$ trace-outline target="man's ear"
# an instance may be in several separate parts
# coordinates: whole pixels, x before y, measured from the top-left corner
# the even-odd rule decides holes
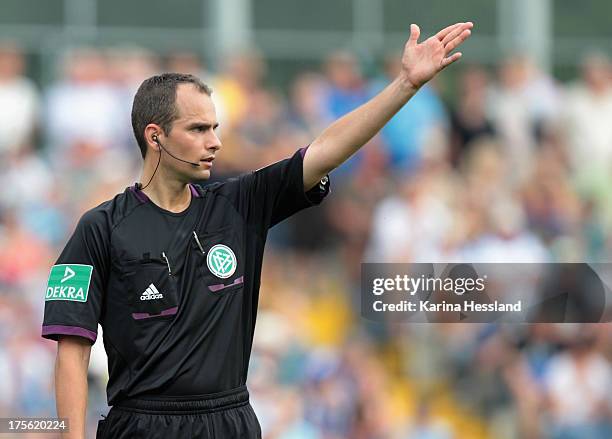
[[[144,133],[145,139],[148,145],[156,151],[160,148],[159,143],[159,137],[162,130],[158,125],[154,124],[148,124],[145,128]]]

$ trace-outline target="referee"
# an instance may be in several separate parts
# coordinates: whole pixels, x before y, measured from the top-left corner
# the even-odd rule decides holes
[[[256,318],[263,251],[268,229],[298,211],[321,202],[329,191],[329,172],[344,162],[374,135],[428,80],[462,55],[450,53],[469,36],[472,23],[457,23],[418,44],[419,28],[414,24],[404,49],[401,74],[376,97],[331,125],[306,148],[298,149],[290,158],[226,181],[202,187],[191,182],[208,179],[221,143],[215,132],[218,125],[210,89],[193,75],[170,73],[145,79],[135,95],[132,111],[133,130],[144,160],[142,181],[84,214],[51,271],[46,291],[42,337],[58,341],[55,374],[57,416],[69,418],[70,432],[63,437],[84,438],[87,397],[87,373],[91,344],[96,341],[98,323],[103,327],[103,342],[108,357],[109,379],[106,393],[111,410],[106,418],[98,422],[97,438],[261,438],[261,430],[245,386]]]

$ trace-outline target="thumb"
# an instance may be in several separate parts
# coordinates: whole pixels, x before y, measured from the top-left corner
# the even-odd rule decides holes
[[[411,47],[417,44],[419,36],[420,36],[420,30],[419,26],[415,24],[411,24],[410,29],[410,35],[408,43]]]

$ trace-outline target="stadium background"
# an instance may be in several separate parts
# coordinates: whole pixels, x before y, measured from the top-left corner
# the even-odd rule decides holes
[[[359,316],[359,265],[361,261],[442,261],[458,257],[476,261],[610,261],[612,210],[612,76],[608,57],[612,50],[611,4],[603,0],[488,1],[310,0],[129,1],[107,0],[2,0],[0,22],[0,416],[55,416],[52,384],[55,343],[40,339],[44,288],[49,269],[81,214],[137,180],[140,158],[131,134],[129,115],[133,93],[142,79],[161,71],[176,70],[197,73],[213,86],[224,146],[214,172],[216,180],[284,158],[308,142],[330,122],[377,92],[393,73],[411,21],[420,24],[425,37],[448,23],[470,19],[477,25],[461,62],[421,91],[361,153],[332,175],[333,193],[321,208],[306,212],[272,230],[265,263],[259,316],[249,380],[253,403],[267,438],[291,439],[382,438],[612,438],[612,336],[609,325],[384,325],[364,322]],[[106,359],[99,338],[92,352],[89,379],[88,437],[93,437],[96,422],[105,412]]]

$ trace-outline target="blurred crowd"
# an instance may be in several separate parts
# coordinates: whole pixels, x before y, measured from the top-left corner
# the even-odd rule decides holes
[[[595,439],[612,438],[612,332],[607,324],[539,324],[529,325],[461,324],[385,325],[360,319],[360,262],[444,262],[455,260],[478,262],[608,262],[612,252],[612,69],[605,53],[585,53],[575,80],[562,84],[522,54],[512,55],[493,68],[460,63],[420,90],[371,142],[331,175],[333,192],[319,208],[308,210],[271,229],[262,279],[261,301],[249,378],[252,402],[267,439],[456,439],[460,438]],[[332,52],[319,69],[299,72],[284,90],[268,82],[267,60],[255,51],[235,54],[209,70],[197,55],[189,52],[161,55],[139,48],[79,48],[68,51],[57,62],[56,80],[43,86],[27,76],[27,58],[17,45],[0,43],[0,383],[0,416],[55,416],[52,381],[56,344],[40,337],[47,274],[82,213],[139,180],[140,155],[130,125],[131,100],[142,79],[163,71],[194,73],[212,86],[223,147],[215,164],[214,181],[257,168],[286,157],[313,140],[326,126],[378,93],[400,71],[399,54],[390,55],[366,76],[356,55],[346,51]],[[106,362],[100,336],[93,350],[90,369],[89,429],[92,437],[97,419],[108,411],[105,398]]]

